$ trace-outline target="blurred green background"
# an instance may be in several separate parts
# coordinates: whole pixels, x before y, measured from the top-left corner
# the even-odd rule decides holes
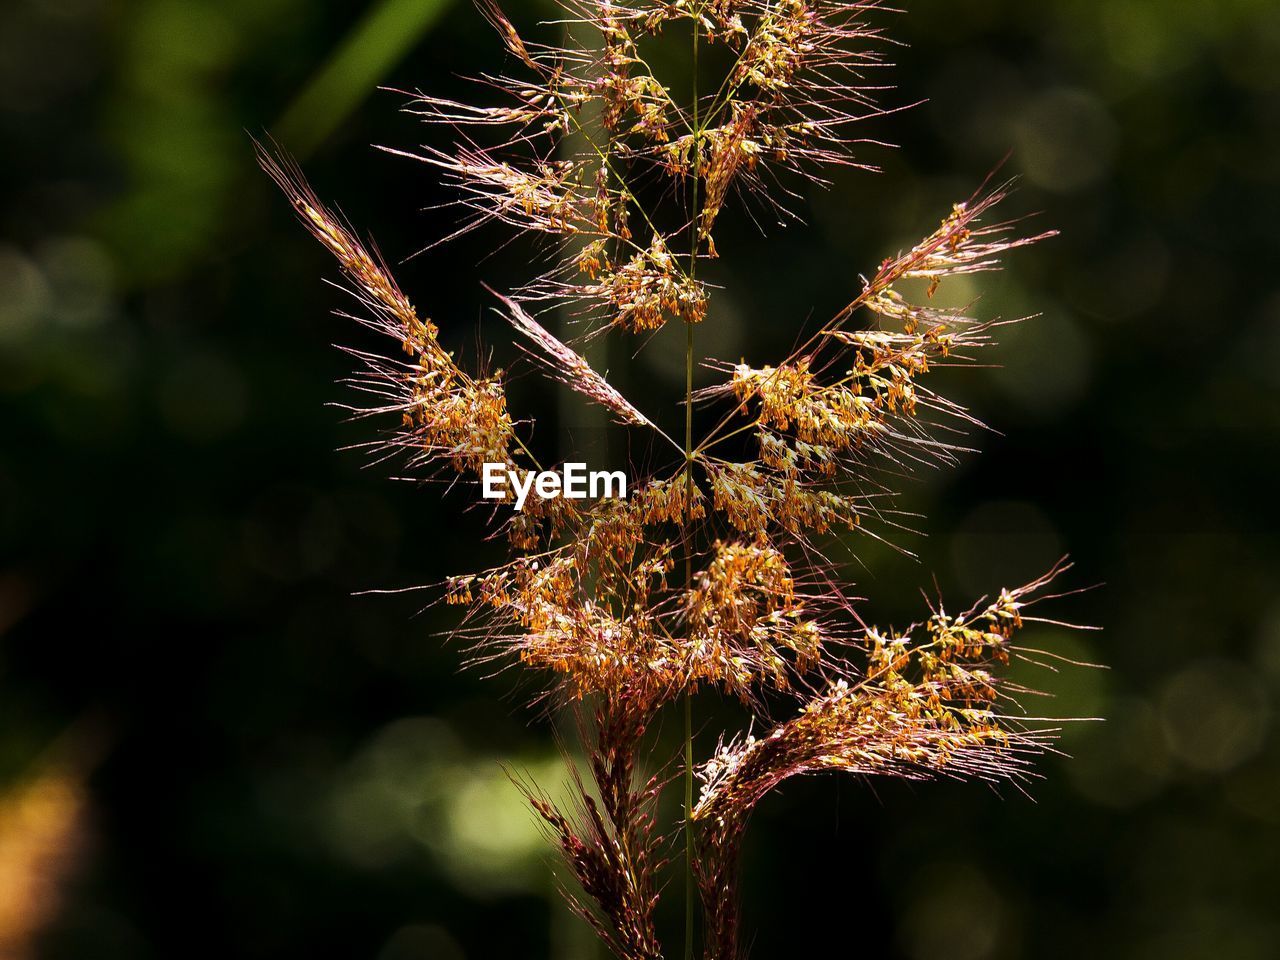
[[[458,75],[498,69],[505,56],[479,15],[462,0],[394,0],[348,4],[293,0],[10,0],[0,12],[0,692],[0,958],[291,957],[438,960],[596,957],[590,938],[555,898],[550,852],[497,764],[504,759],[554,785],[563,776],[550,729],[525,707],[516,681],[459,671],[460,652],[438,640],[454,613],[422,609],[423,595],[353,596],[363,588],[420,585],[495,557],[457,498],[392,480],[345,447],[369,436],[332,409],[346,365],[330,342],[359,342],[322,279],[333,270],[253,164],[249,134],[270,130],[302,156],[316,186],[399,262],[449,226],[429,170],[369,149],[370,142],[411,147],[430,134],[375,85],[464,93]],[[902,47],[889,103],[928,102],[865,128],[902,149],[868,148],[883,175],[847,173],[800,204],[807,223],[759,239],[745,218],[721,221],[720,295],[704,340],[726,358],[775,359],[805,321],[828,315],[879,260],[922,235],[1006,156],[1024,184],[1009,206],[1063,232],[980,284],[986,315],[1044,315],[1007,332],[992,369],[948,372],[938,382],[999,431],[975,437],[982,455],[908,482],[903,502],[930,536],[899,536],[919,562],[858,540],[866,617],[880,623],[912,620],[934,580],[954,603],[1036,575],[1066,551],[1077,561],[1071,585],[1105,584],[1054,611],[1105,632],[1037,635],[1045,647],[1110,668],[1038,673],[1046,713],[1107,719],[1071,727],[1030,798],[969,785],[902,786],[822,779],[793,784],[763,805],[748,837],[746,915],[754,956],[878,956],[933,960],[1075,957],[1250,960],[1280,955],[1280,742],[1273,731],[1280,683],[1280,524],[1275,477],[1280,397],[1280,11],[1271,0],[921,0],[885,20]],[[530,251],[490,231],[402,265],[400,282],[461,348],[503,336],[478,285],[522,278]],[[678,361],[652,348],[629,379],[651,409],[679,389]],[[520,25],[551,14],[546,0],[520,0],[509,9]],[[703,697],[702,717],[734,714]]]

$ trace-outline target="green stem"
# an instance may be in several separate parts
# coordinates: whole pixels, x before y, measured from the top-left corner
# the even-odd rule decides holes
[[[691,815],[693,804],[693,751],[692,700],[691,694],[686,694],[684,700],[684,723],[685,733],[684,754],[685,774],[684,787],[686,862],[685,931],[684,948],[684,960],[692,960],[693,952],[694,917],[694,882],[692,861],[693,853],[693,843]]]
[[[692,693],[687,691],[684,700],[684,820],[686,873],[684,960],[692,960],[694,944],[694,915],[695,903],[693,809],[694,780],[693,745]],[[687,589],[692,587],[692,555],[693,545],[691,515],[694,502],[692,402],[694,362],[694,324],[686,319],[686,382],[685,405],[686,538],[685,577]],[[699,120],[698,80],[699,21],[696,14],[693,20],[692,77],[692,113],[694,132],[693,152],[694,164],[691,195],[690,248],[689,277],[695,278],[699,243],[699,191],[700,179],[699,163],[701,131]]]

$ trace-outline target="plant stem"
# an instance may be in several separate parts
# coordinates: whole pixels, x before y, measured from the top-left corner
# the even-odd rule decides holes
[[[686,863],[685,922],[684,955],[685,960],[692,960],[693,950],[694,918],[694,881],[692,860],[693,854],[693,843],[691,815],[693,800],[692,696],[686,692],[684,699],[684,717],[685,737],[684,750],[685,778],[684,787]]]
[[[684,820],[686,874],[684,960],[692,960],[694,941],[694,841],[692,817],[694,784],[693,747],[692,693],[687,691],[684,698]],[[692,58],[692,115],[694,131],[693,144],[693,178],[691,190],[691,204],[689,274],[691,281],[696,275],[700,217],[699,204],[701,127],[699,121],[698,78],[698,57],[700,24],[696,13],[693,19]],[[694,324],[686,319],[686,343],[685,444],[686,500],[685,523],[690,528],[694,499],[692,403],[694,360]],[[685,573],[686,589],[692,588],[692,535],[690,529],[686,537]]]

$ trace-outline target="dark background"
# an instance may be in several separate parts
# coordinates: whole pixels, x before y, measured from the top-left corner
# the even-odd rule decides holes
[[[596,948],[553,893],[548,849],[498,765],[504,759],[554,785],[562,775],[550,729],[525,707],[514,679],[458,671],[461,654],[436,636],[454,618],[417,595],[354,596],[361,589],[418,585],[495,558],[459,498],[392,479],[346,447],[370,435],[323,404],[342,400],[343,358],[328,344],[360,337],[328,312],[342,301],[321,279],[334,271],[254,165],[248,134],[271,130],[302,158],[316,186],[398,261],[446,229],[429,169],[369,149],[370,142],[412,147],[429,134],[374,85],[462,92],[456,75],[500,68],[502,48],[468,4],[425,0],[348,4],[279,0],[13,0],[0,11],[0,636],[0,954],[6,958],[594,958]],[[1036,673],[1048,714],[1107,718],[1070,727],[1030,798],[971,785],[866,785],[829,778],[794,784],[764,804],[750,832],[746,916],[757,957],[1264,959],[1278,953],[1280,608],[1275,451],[1280,415],[1280,15],[1271,0],[925,0],[885,19],[900,48],[888,103],[929,102],[867,126],[882,174],[843,173],[800,206],[807,223],[759,239],[744,217],[721,222],[720,294],[702,344],[728,359],[775,360],[807,319],[826,316],[882,258],[923,235],[1003,159],[1024,182],[1008,207],[1063,232],[979,284],[984,315],[1044,314],[1007,332],[992,369],[945,372],[938,381],[998,431],[973,438],[982,455],[908,482],[903,502],[929,536],[895,536],[919,561],[856,540],[868,620],[911,621],[934,580],[955,606],[1073,555],[1070,585],[1106,587],[1059,603],[1055,614],[1104,627],[1103,633],[1038,632],[1042,646],[1110,669]],[[464,352],[505,337],[478,283],[509,284],[527,273],[527,246],[483,259],[504,237],[489,232],[398,267],[401,283]],[[623,382],[674,419],[680,360],[659,341]],[[515,402],[555,420],[540,383],[523,380]],[[704,752],[730,710],[702,697]],[[522,0],[511,14],[526,25],[551,8]]]

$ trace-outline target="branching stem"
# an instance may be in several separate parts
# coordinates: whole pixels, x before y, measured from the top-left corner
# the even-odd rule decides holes
[[[685,878],[685,915],[684,960],[692,960],[694,943],[695,880],[694,875],[694,840],[692,819],[694,787],[692,693],[686,692],[684,699],[684,802]],[[687,589],[692,587],[692,542],[691,517],[694,501],[693,459],[694,455],[692,411],[694,360],[694,324],[686,319],[686,341],[685,360],[686,374],[685,417],[686,533],[685,580]],[[695,279],[699,242],[699,226],[700,144],[702,132],[699,119],[698,64],[700,22],[696,14],[692,21],[692,88],[693,154],[694,158],[691,197],[689,277]]]

